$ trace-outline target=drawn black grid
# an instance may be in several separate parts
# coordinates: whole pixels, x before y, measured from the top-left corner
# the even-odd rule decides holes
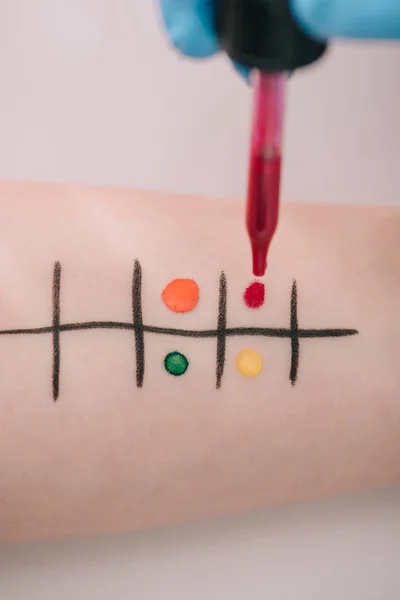
[[[52,334],[53,356],[52,383],[53,400],[57,401],[60,391],[60,375],[61,361],[60,332],[99,329],[127,330],[134,333],[136,376],[136,387],[143,388],[145,369],[145,333],[194,338],[215,338],[217,343],[216,352],[216,389],[221,388],[224,371],[227,338],[238,336],[258,336],[274,338],[288,338],[291,342],[291,356],[289,378],[293,387],[297,382],[299,368],[300,340],[310,338],[340,338],[357,335],[357,329],[301,329],[298,325],[298,301],[297,282],[293,281],[290,300],[290,326],[286,328],[240,327],[227,327],[227,281],[224,273],[220,274],[217,322],[216,329],[196,330],[159,327],[144,324],[142,308],[142,268],[138,259],[134,263],[132,282],[132,322],[106,321],[89,321],[78,323],[61,323],[60,293],[61,289],[61,263],[55,262],[53,272],[52,297],[52,325],[43,327],[0,330],[0,336],[19,335]]]

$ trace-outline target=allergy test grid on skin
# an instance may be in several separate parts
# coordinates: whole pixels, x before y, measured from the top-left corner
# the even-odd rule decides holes
[[[155,334],[179,337],[216,339],[216,389],[221,388],[225,365],[226,341],[233,336],[262,336],[268,338],[287,338],[291,344],[290,383],[294,386],[298,377],[300,353],[300,340],[307,338],[339,338],[356,335],[359,331],[347,328],[305,329],[299,328],[297,312],[298,296],[296,280],[292,284],[290,300],[290,327],[275,328],[267,327],[227,327],[227,299],[228,287],[225,273],[221,273],[219,280],[218,310],[216,328],[207,330],[192,330],[160,327],[144,323],[142,301],[142,267],[137,259],[134,264],[132,283],[132,323],[108,320],[77,323],[61,323],[61,265],[58,261],[54,265],[52,292],[53,317],[52,325],[32,328],[0,330],[0,336],[51,334],[53,347],[52,389],[53,399],[57,401],[60,391],[60,379],[61,359],[60,355],[61,333],[65,331],[77,331],[99,329],[126,330],[133,332],[135,341],[136,385],[139,389],[144,385],[145,369],[145,334]],[[195,309],[202,298],[197,283],[191,279],[175,279],[167,284],[160,297],[166,308],[176,313],[186,313]],[[236,360],[236,369],[241,375],[251,378],[258,376],[262,372],[263,364],[262,356],[256,349],[245,348],[238,353]],[[243,294],[244,305],[251,310],[261,309],[266,301],[265,284],[255,281],[247,286]],[[164,359],[165,370],[172,375],[181,376],[186,373],[190,364],[190,359],[176,349],[166,355]]]

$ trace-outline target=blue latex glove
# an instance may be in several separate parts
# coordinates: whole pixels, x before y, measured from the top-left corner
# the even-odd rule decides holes
[[[299,23],[310,35],[319,39],[326,39],[337,36],[342,37],[396,39],[400,39],[400,0],[291,0],[292,11]],[[213,13],[216,0],[160,0],[161,8],[165,24],[171,40],[180,51],[187,55],[199,58],[207,57],[218,51],[218,45],[213,26]]]

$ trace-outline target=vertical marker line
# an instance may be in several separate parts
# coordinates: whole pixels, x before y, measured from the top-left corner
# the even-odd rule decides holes
[[[60,359],[60,296],[61,274],[61,265],[58,261],[54,263],[53,273],[52,294],[52,332],[53,354],[52,381],[52,386],[53,400],[56,401],[59,396]]]
[[[224,371],[226,351],[226,336],[227,314],[227,286],[225,273],[221,272],[219,284],[219,298],[218,309],[217,332],[217,343],[216,366],[216,389],[220,389]]]
[[[298,308],[297,285],[296,280],[293,281],[291,294],[290,317],[291,343],[291,359],[290,380],[293,387],[296,383],[298,374],[299,362],[299,355],[300,347],[298,329]]]
[[[133,320],[135,343],[136,367],[136,384],[138,388],[143,387],[144,373],[145,366],[144,361],[144,336],[143,327],[142,304],[142,269],[139,261],[135,260],[133,272],[132,289],[132,302]]]

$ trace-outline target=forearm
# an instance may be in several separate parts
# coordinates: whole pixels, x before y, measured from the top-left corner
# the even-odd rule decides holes
[[[399,479],[400,457],[400,320],[397,313],[400,294],[400,211],[393,209],[330,208],[285,206],[270,258],[264,305],[257,309],[246,308],[242,294],[251,281],[249,247],[243,228],[241,204],[207,199],[189,199],[138,192],[59,186],[4,184],[0,185],[1,242],[0,361],[0,539],[19,539],[124,530],[202,517],[366,487],[387,485]],[[194,309],[180,314],[167,307],[161,293],[174,278],[193,278],[201,294]],[[246,365],[238,364],[237,356],[246,348],[253,351]],[[259,370],[257,377],[249,378],[239,371]]]

